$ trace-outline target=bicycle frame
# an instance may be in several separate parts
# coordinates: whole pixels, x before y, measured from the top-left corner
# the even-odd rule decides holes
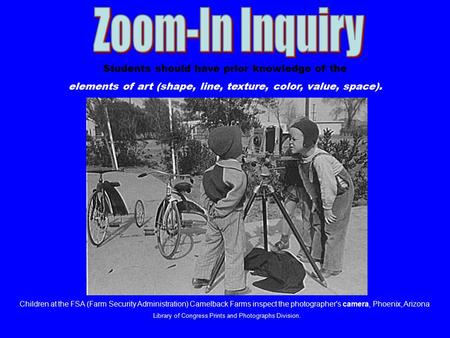
[[[98,173],[100,176],[95,189],[93,191],[94,194],[96,191],[104,193],[106,192],[109,198],[109,202],[110,212],[115,216],[124,216],[129,214],[128,210],[129,210],[125,200],[119,190],[116,189],[116,186],[120,186],[120,182],[110,182],[103,179],[103,174],[109,172],[113,172],[118,170],[92,170],[87,173]]]
[[[173,178],[178,177],[182,178],[185,177],[191,178],[190,175],[175,175],[154,170],[154,172],[167,175],[168,179],[165,190],[165,195],[157,209],[155,219],[155,231],[160,252],[163,257],[170,259],[176,254],[180,243],[181,229],[194,225],[194,220],[183,220],[182,214],[194,214],[202,217],[206,224],[207,221],[207,211],[196,202],[186,197],[184,193],[189,193],[192,187],[190,183],[184,182],[180,182],[174,185],[172,183]],[[143,173],[137,177],[144,177],[148,173]]]
[[[181,208],[178,208],[180,213],[192,214],[196,214],[205,218],[206,221],[207,217],[207,212],[200,204],[193,200],[187,197],[183,190],[187,191],[186,187],[178,189],[176,188],[181,182],[174,186],[172,182],[175,177],[186,178],[192,179],[190,175],[184,174],[172,174],[156,170],[151,169],[153,172],[165,175],[169,177],[166,186],[164,199],[167,201],[167,205],[174,201],[177,205],[181,203]],[[148,175],[148,173],[143,173],[137,176],[140,177],[144,177]]]
[[[166,198],[168,203],[175,202],[180,213],[181,214],[195,214],[200,216],[207,220],[207,213],[205,209],[201,205],[195,201],[187,197],[183,192],[176,189],[172,184],[172,179],[170,178],[168,183],[166,187]]]
[[[128,209],[125,201],[119,191],[115,187],[119,186],[120,182],[111,182],[103,180],[103,174],[109,172],[116,171],[118,170],[102,169],[97,170],[91,170],[86,172],[99,174],[99,178],[88,203],[88,232],[90,240],[94,245],[99,246],[103,243],[106,237],[109,227],[113,225],[110,224],[110,217],[122,216],[128,214]]]

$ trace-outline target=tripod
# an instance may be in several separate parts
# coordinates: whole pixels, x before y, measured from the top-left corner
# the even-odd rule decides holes
[[[291,230],[301,247],[313,269],[318,279],[313,278],[323,286],[327,287],[326,281],[308,250],[292,220],[274,189],[268,182],[270,174],[261,174],[262,180],[260,184],[255,188],[248,202],[245,207],[243,218],[245,219],[249,212],[256,197],[260,195],[262,202],[263,224],[264,248],[267,252],[268,250],[267,215],[267,198],[272,197],[278,206],[284,218],[287,222]],[[223,252],[216,262],[211,274],[209,282],[206,288],[206,293],[209,293],[212,289],[213,285],[222,266],[225,260],[225,252]]]

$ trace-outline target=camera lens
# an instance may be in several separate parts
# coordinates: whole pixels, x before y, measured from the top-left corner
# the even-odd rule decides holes
[[[261,138],[258,134],[258,136],[255,136],[253,140],[253,143],[254,145],[259,147],[261,144]]]

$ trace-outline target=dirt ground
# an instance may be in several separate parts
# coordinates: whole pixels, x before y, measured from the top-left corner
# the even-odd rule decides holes
[[[192,288],[191,283],[195,261],[198,256],[205,229],[200,222],[188,229],[183,230],[179,249],[174,258],[169,260],[162,257],[158,249],[156,238],[149,230],[154,229],[154,216],[157,207],[164,195],[165,183],[150,175],[143,179],[137,177],[137,173],[142,172],[142,167],[124,172],[105,173],[105,179],[112,181],[119,181],[122,185],[118,188],[128,207],[130,215],[117,218],[114,226],[110,228],[106,241],[99,247],[92,246],[86,235],[87,255],[87,271],[86,292],[90,295],[203,295],[205,290]],[[305,279],[305,288],[296,295],[366,295],[368,291],[367,252],[367,207],[361,206],[352,209],[344,257],[345,263],[343,274],[327,279],[328,287],[324,287],[308,276]],[[263,241],[261,216],[256,203],[245,224],[247,252],[254,247],[262,247]],[[273,204],[269,204],[268,245],[272,245],[280,238],[279,227],[276,226],[281,216]],[[134,224],[133,211],[137,199],[143,200],[146,211],[145,223],[141,229]],[[278,295],[251,285],[262,277],[247,274],[247,285],[251,287],[253,295]],[[97,174],[87,174],[86,180],[87,190],[86,205],[98,178]],[[214,289],[208,295],[223,295],[223,271],[218,276]],[[290,252],[295,256],[300,248],[294,239],[291,239]],[[312,271],[310,264],[305,264],[306,271]],[[197,199],[195,195],[189,198]],[[200,180],[196,178],[197,185]]]

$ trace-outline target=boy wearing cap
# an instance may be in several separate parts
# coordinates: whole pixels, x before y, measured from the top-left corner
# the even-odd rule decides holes
[[[195,288],[200,288],[207,285],[213,268],[222,251],[225,250],[225,295],[232,295],[244,294],[250,291],[246,286],[244,266],[245,236],[244,224],[242,216],[247,184],[247,177],[242,168],[239,159],[242,154],[242,137],[240,128],[236,126],[224,126],[212,130],[209,135],[208,142],[209,147],[219,158],[215,165],[205,171],[201,188],[201,194],[202,204],[208,212],[209,218],[208,226],[205,236],[204,245],[196,262],[194,277],[192,283]]]
[[[311,207],[310,202],[299,173],[298,161],[287,161],[285,166],[286,170],[285,177],[285,186],[286,184],[284,206],[289,215],[293,215],[296,209],[298,209],[300,213],[300,225],[298,229],[303,240],[309,251],[311,247],[309,219]],[[273,245],[272,251],[276,252],[290,248],[289,241],[291,230],[286,220],[282,218],[277,225],[281,223],[281,239]],[[301,250],[297,256],[300,260],[308,262],[302,251]]]
[[[304,118],[292,125],[289,131],[291,136],[290,147],[292,153],[300,155],[299,172],[311,206],[311,215],[310,219],[311,231],[311,256],[316,260],[322,262],[321,272],[324,278],[337,275],[342,272],[345,241],[350,215],[354,193],[354,188],[350,175],[340,162],[329,153],[317,147],[319,132],[317,124],[306,118]]]

